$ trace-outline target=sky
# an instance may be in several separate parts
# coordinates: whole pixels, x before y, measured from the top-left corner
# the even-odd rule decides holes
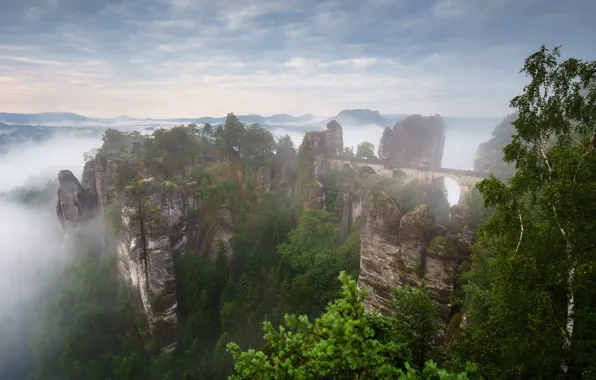
[[[520,93],[527,80],[519,72],[525,58],[545,44],[548,48],[561,44],[563,56],[596,59],[596,1],[587,0],[257,0],[249,2],[242,0],[0,0],[0,112],[73,112],[96,117],[111,117],[124,114],[135,117],[189,117],[257,113],[266,115],[278,113],[332,115],[343,109],[367,108],[387,113],[441,114],[445,116],[503,116],[508,113],[509,99]]]

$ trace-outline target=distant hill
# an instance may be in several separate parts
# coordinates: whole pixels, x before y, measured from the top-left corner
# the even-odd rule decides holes
[[[72,113],[47,112],[47,113],[30,114],[12,113],[0,113],[0,121],[7,124],[30,125],[52,125],[73,123],[78,125],[117,124],[125,123],[130,125],[139,124],[145,124],[148,122],[156,122],[157,125],[161,122],[174,123],[196,123],[201,125],[206,123],[215,124],[223,123],[226,116],[216,117],[176,118],[165,118],[161,119],[145,118],[135,118],[124,115],[121,115],[114,118],[94,118]],[[265,124],[289,124],[306,123],[316,118],[309,114],[298,116],[294,116],[287,114],[277,114],[269,116],[265,116],[257,114],[250,114],[246,115],[237,115],[242,122],[250,124],[254,123]]]
[[[367,109],[352,109],[350,110],[343,110],[338,113],[335,117],[330,118],[325,121],[326,123],[332,120],[336,120],[338,122],[343,125],[373,125],[384,126],[389,124],[388,120],[379,113],[379,111],[374,111]]]
[[[57,123],[65,121],[71,121],[80,122],[92,120],[92,119],[78,114],[70,113],[47,112],[47,113],[28,114],[12,113],[0,113],[0,122],[11,124],[30,124],[28,125]]]

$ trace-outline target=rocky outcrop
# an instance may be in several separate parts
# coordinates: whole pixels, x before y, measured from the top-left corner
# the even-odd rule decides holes
[[[399,277],[400,271],[398,266],[399,258],[399,225],[402,213],[397,205],[386,193],[369,191],[362,196],[362,211],[360,217],[361,228],[360,271],[358,282],[360,288],[369,290],[369,296],[364,300],[368,310],[383,310],[393,299],[393,290],[399,287],[401,282]]]
[[[319,208],[324,205],[325,197],[324,188],[322,184],[326,171],[325,159],[333,156],[342,154],[343,150],[343,138],[341,126],[336,121],[332,121],[327,124],[327,129],[324,131],[311,131],[306,133],[298,152],[297,183],[297,188],[298,200],[305,208]]]
[[[447,229],[437,225],[428,206],[422,205],[403,215],[399,207],[387,194],[377,191],[369,191],[362,197],[360,271],[358,282],[360,288],[368,290],[370,295],[365,301],[368,312],[377,311],[386,312],[393,299],[392,290],[409,286],[416,289],[424,279],[431,296],[437,301],[440,313],[444,320],[448,321],[451,315],[451,299],[456,278],[456,271],[461,261],[468,253],[468,248],[473,238],[473,231],[470,212],[467,207],[458,205],[451,207],[450,217]]]
[[[187,198],[183,190],[177,186],[168,182],[160,183],[150,177],[127,188],[122,208],[120,238],[117,249],[119,270],[121,275],[128,283],[130,287],[138,292],[152,334],[164,351],[175,347],[175,331],[177,323],[177,303],[174,261],[176,257],[184,252],[188,241],[186,220]]]
[[[420,205],[415,208],[402,217],[399,228],[400,246],[400,253],[398,263],[399,268],[402,273],[402,279],[404,283],[408,283],[415,288],[418,287],[423,277],[421,274],[425,264],[427,249],[436,232],[438,231],[435,227],[435,220],[428,206],[424,205]]]
[[[409,165],[427,168],[440,168],[443,154],[445,140],[444,125],[442,117],[438,115],[428,117],[417,115],[412,115],[399,122],[392,128],[386,127],[383,133],[379,146],[378,155],[380,159],[387,159],[391,165]]]
[[[99,203],[97,198],[93,191],[87,186],[82,185],[70,170],[61,170],[58,175],[58,183],[56,212],[65,236],[71,237],[79,234],[83,225],[91,220],[97,215],[99,208]]]
[[[313,180],[319,180],[324,173],[325,147],[323,132],[311,131],[305,134],[303,141],[299,149],[298,158],[298,171],[301,171],[314,169],[313,176]]]
[[[326,200],[324,186],[319,182],[314,182],[310,187],[307,196],[307,198],[304,204],[304,208],[313,210],[320,209],[325,205],[325,198]]]
[[[490,172],[499,178],[504,179],[511,177],[514,173],[515,169],[513,165],[504,163],[503,160],[504,155],[502,149],[511,142],[512,137],[515,133],[515,128],[512,123],[517,119],[517,114],[511,114],[506,117],[493,131],[491,139],[479,145],[476,154],[474,162],[474,170],[479,171]]]
[[[349,234],[352,227],[353,219],[353,214],[352,195],[349,189],[343,189],[339,191],[335,205],[334,212],[335,216],[340,224],[340,240],[342,243],[346,239]]]
[[[229,206],[229,202],[224,202],[219,209],[217,213],[217,219],[216,223],[212,228],[211,248],[208,251],[210,260],[214,261],[215,257],[222,248],[226,255],[231,256],[233,252],[234,232],[234,224],[231,212]]]
[[[315,180],[320,181],[324,173],[324,159],[343,154],[343,133],[341,125],[337,121],[333,120],[327,124],[325,131],[310,131],[305,134],[304,138],[299,150],[299,159],[305,159],[304,155],[308,155],[314,167],[314,174]]]
[[[332,120],[326,125],[326,129],[323,133],[323,138],[325,149],[325,155],[329,157],[341,155],[343,154],[343,131],[341,126],[336,120]]]

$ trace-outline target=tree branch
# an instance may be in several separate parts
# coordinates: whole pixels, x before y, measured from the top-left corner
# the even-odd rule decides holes
[[[520,224],[520,234],[519,238],[515,251],[516,255],[518,252],[522,241],[524,230],[523,221],[521,211],[521,210],[518,206],[518,212]]]

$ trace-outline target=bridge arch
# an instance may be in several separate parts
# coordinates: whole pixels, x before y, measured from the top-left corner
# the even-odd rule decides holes
[[[365,165],[364,165],[358,168],[358,176],[362,179],[374,174],[378,174],[377,173],[374,169],[369,166]]]
[[[434,177],[431,182],[431,186],[433,191],[443,191],[451,207],[452,205],[459,204],[463,200],[464,192],[462,189],[463,186],[456,176],[452,176],[448,174],[442,174]]]
[[[347,171],[351,170],[351,167],[349,163],[344,163],[342,169],[343,171]]]
[[[397,182],[400,183],[404,183],[408,181],[409,175],[403,171],[399,169],[393,169],[392,172],[392,179]]]

